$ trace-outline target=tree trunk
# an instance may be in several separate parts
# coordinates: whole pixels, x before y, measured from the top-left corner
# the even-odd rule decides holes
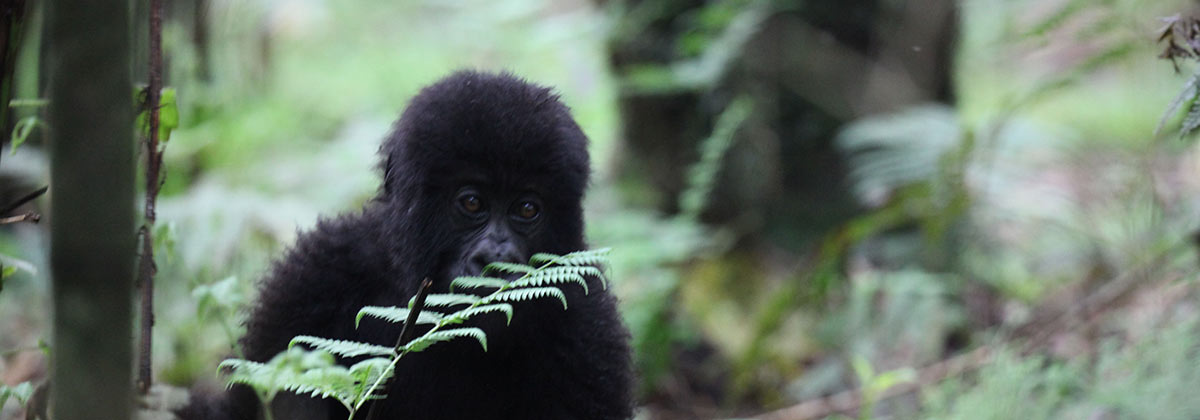
[[[53,320],[51,411],[55,420],[132,418],[132,289],[134,250],[134,166],[130,56],[129,3],[84,0],[52,0],[46,8],[50,102],[47,119],[51,127],[51,273],[53,280]]]

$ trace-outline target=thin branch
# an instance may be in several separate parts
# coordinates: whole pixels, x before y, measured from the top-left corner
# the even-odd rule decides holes
[[[411,327],[416,324],[420,314],[424,307],[424,303],[432,285],[432,280],[425,277],[414,299],[414,303],[410,309],[406,320],[395,345],[396,353],[401,353],[403,347],[410,341],[415,333],[415,328]],[[380,404],[376,403],[371,405],[367,413],[366,420],[372,420],[378,417],[378,408]]]
[[[21,215],[0,218],[0,225],[16,223],[28,221],[35,223],[39,222],[41,217],[40,214],[33,212],[28,212]]]
[[[139,262],[139,284],[141,291],[141,320],[137,388],[143,396],[148,392],[151,384],[152,340],[152,328],[154,323],[153,300],[154,277],[157,271],[153,253],[153,230],[156,220],[156,201],[162,182],[161,168],[162,162],[162,153],[159,142],[160,108],[163,66],[162,59],[162,23],[163,9],[162,0],[150,0],[149,23],[149,84],[147,88],[147,101],[145,110],[148,114],[148,138],[145,145],[146,165],[145,187],[144,221],[138,233],[141,240],[141,258]]]
[[[47,185],[24,196],[11,203],[3,208],[0,208],[0,215],[8,214],[22,205],[39,197],[48,191],[49,186]]]
[[[412,339],[412,335],[415,334],[415,329],[410,326],[416,325],[420,313],[422,312],[426,298],[432,285],[432,280],[426,277],[422,283],[420,288],[414,299],[414,303],[410,311],[396,343],[395,348],[398,352]]]

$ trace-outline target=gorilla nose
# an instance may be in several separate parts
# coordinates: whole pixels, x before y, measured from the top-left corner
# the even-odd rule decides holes
[[[516,248],[507,244],[496,244],[488,247],[482,247],[474,252],[468,259],[469,266],[472,272],[477,275],[482,273],[484,268],[489,264],[493,262],[499,262],[518,263],[522,262],[519,257]]]

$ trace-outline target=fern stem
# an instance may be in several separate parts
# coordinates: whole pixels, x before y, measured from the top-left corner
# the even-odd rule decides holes
[[[385,370],[367,390],[359,400],[355,402],[347,420],[353,420],[354,416],[370,398],[382,384],[385,378],[388,378],[394,374],[395,368],[400,358],[409,353],[404,335],[411,332],[410,326],[416,323],[417,317],[424,303],[424,299],[432,282],[426,278],[418,294],[397,342],[396,355]],[[559,257],[543,264],[534,270],[523,275],[519,278],[500,287],[495,291],[471,304],[467,309],[473,309],[487,303],[498,294],[511,289],[511,284],[524,279],[547,268],[561,259],[563,257]],[[449,318],[438,321],[432,328],[424,333],[422,337],[433,334],[450,323]],[[367,416],[366,420],[374,420],[377,411],[374,404]]]
[[[432,284],[432,280],[426,277],[423,281],[410,311],[396,343],[394,347],[397,352],[400,351],[401,347],[407,344],[415,330],[412,326],[416,324],[419,316],[424,307],[424,303]]]

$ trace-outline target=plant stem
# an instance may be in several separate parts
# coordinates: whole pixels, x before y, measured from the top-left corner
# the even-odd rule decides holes
[[[151,385],[152,343],[152,328],[154,323],[153,300],[154,278],[157,270],[153,253],[153,229],[156,219],[156,200],[161,184],[161,175],[162,153],[159,146],[159,113],[162,85],[162,23],[163,9],[162,0],[150,0],[149,23],[149,85],[147,89],[147,97],[146,110],[148,114],[149,130],[146,146],[144,221],[138,233],[141,239],[141,258],[139,262],[139,284],[141,291],[141,312],[140,340],[136,386],[140,394],[146,395]]]
[[[354,405],[347,420],[353,420],[354,415],[370,398],[382,384],[385,378],[389,377],[394,371],[399,359],[409,352],[404,336],[411,331],[410,326],[416,323],[417,317],[423,306],[426,293],[432,282],[427,278],[418,292],[415,303],[410,311],[397,343],[396,354],[389,365]],[[547,262],[519,278],[500,287],[492,293],[480,299],[463,310],[473,309],[483,304],[490,303],[490,299],[500,293],[511,289],[510,285],[528,277],[533,273],[543,270],[561,259],[561,257]],[[448,318],[444,318],[436,323],[430,330],[424,333],[422,337],[427,336],[439,330],[450,323]],[[373,405],[367,416],[366,420],[374,420],[377,406]]]

